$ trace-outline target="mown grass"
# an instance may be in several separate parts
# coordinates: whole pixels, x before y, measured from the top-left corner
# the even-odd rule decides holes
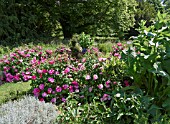
[[[23,82],[19,83],[7,83],[0,86],[0,105],[5,102],[10,101],[8,100],[13,100],[18,99],[18,98],[23,96],[23,95],[27,94],[31,87],[30,84],[32,82]]]

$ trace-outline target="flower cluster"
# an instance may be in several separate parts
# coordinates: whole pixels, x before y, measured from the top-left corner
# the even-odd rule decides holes
[[[108,58],[103,57],[101,52],[100,54],[98,48],[93,47],[90,49],[88,49],[86,53],[82,55],[82,58],[80,59],[73,58],[71,55],[71,50],[63,47],[58,49],[54,51],[50,50],[44,50],[40,47],[37,47],[33,49],[17,50],[9,55],[11,56],[6,56],[0,61],[3,65],[3,71],[5,75],[3,80],[7,82],[11,82],[23,80],[24,81],[32,80],[31,87],[32,85],[32,92],[35,97],[39,98],[40,101],[45,101],[55,103],[66,102],[66,98],[70,93],[74,93],[78,94],[80,99],[92,98],[95,96],[101,97],[100,101],[107,101],[111,99],[109,93],[116,89],[116,87],[120,87],[119,83],[115,79],[108,75],[109,73],[103,72],[107,64],[112,62],[110,58],[117,58],[117,56],[112,56],[112,55]],[[118,53],[123,47],[119,42],[119,49],[113,52]],[[126,81],[125,84],[126,86],[130,86]]]

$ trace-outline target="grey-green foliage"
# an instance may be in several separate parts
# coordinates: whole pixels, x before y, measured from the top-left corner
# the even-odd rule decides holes
[[[0,108],[0,124],[50,124],[54,123],[57,116],[57,111],[55,110],[55,106],[49,103],[42,102],[33,97],[29,96],[25,96],[24,98],[18,101],[11,101],[7,103],[2,105]]]

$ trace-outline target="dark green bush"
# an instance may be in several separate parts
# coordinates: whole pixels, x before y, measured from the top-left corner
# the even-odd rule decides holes
[[[37,37],[39,35],[47,34],[51,33],[53,24],[52,26],[53,21],[49,22],[50,15],[49,14],[46,6],[42,5],[45,3],[40,3],[37,1],[32,0],[28,1],[24,0],[20,1],[14,0],[0,0],[0,7],[1,5],[0,12],[0,44],[4,43],[1,41],[4,40],[6,44],[6,41],[15,42],[22,39],[33,38]]]

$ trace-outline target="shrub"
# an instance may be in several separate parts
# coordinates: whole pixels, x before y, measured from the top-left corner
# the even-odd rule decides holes
[[[105,42],[107,43],[100,43],[99,42],[98,47],[101,52],[108,53],[112,51],[113,50],[112,45],[113,47],[113,43],[109,42]]]
[[[125,55],[122,54],[124,62],[126,62],[128,75],[133,77],[134,81],[134,85],[141,88],[144,91],[151,96],[155,98],[155,104],[161,108],[163,107],[166,108],[164,112],[169,112],[170,114],[170,107],[168,103],[169,103],[170,99],[170,70],[169,66],[170,54],[170,37],[169,33],[170,33],[169,19],[166,19],[166,14],[162,14],[158,13],[158,16],[156,21],[153,26],[151,26],[147,28],[145,25],[146,22],[144,21],[141,22],[139,31],[140,33],[133,43],[133,47],[129,48],[124,54]]]
[[[146,124],[148,120],[148,114],[145,112],[150,104],[150,98],[146,97],[141,94],[130,93],[130,94],[120,91],[119,92],[115,92],[111,94],[109,100],[108,99],[104,101],[101,102],[99,97],[95,96],[93,100],[92,100],[88,103],[83,104],[77,100],[77,96],[74,94],[72,94],[68,97],[66,102],[61,104],[59,107],[59,109],[61,113],[57,118],[57,122],[60,123],[65,124],[70,123],[74,123],[79,124],[77,123],[86,124],[92,124],[97,123],[106,124],[110,123],[125,124],[133,123],[140,120],[141,118]]]
[[[94,39],[91,38],[90,35],[88,35],[83,32],[79,37],[78,39],[79,41],[79,45],[80,43],[81,47],[86,49],[93,44],[94,40]]]
[[[0,120],[1,124],[10,124],[8,123],[16,124],[20,123],[21,124],[31,123],[32,124],[50,124],[54,123],[57,116],[57,111],[55,110],[55,106],[49,103],[41,102],[36,99],[33,97],[29,96],[25,96],[24,98],[17,101],[11,101],[7,103],[2,105],[0,108]]]
[[[108,58],[103,58],[101,54],[97,48],[93,47],[90,49],[88,49],[86,53],[82,55],[82,59],[77,59],[72,57],[67,49],[63,48],[58,49],[54,58],[52,58],[48,59],[45,63],[41,65],[36,68],[36,72],[33,74],[36,78],[36,79],[32,81],[32,90],[33,94],[39,98],[40,100],[44,100],[50,102],[56,103],[65,102],[65,100],[69,94],[70,93],[74,92],[80,96],[78,97],[84,97],[81,102],[90,101],[96,96],[96,95],[102,98],[103,94],[106,92],[110,92],[120,85],[117,83],[121,81],[116,79],[117,75],[118,74],[114,75],[115,73],[119,73],[123,66],[121,62],[117,62],[115,61],[119,61],[118,51],[115,51],[116,55],[112,55]],[[106,72],[104,69],[108,66],[107,65],[113,66],[111,63],[116,63],[120,65],[115,65],[109,71],[108,67]],[[113,68],[117,69],[113,75],[112,71],[115,69]],[[123,72],[118,76],[122,76]],[[118,78],[122,79],[124,78],[120,77]],[[109,73],[111,71],[112,75]]]

